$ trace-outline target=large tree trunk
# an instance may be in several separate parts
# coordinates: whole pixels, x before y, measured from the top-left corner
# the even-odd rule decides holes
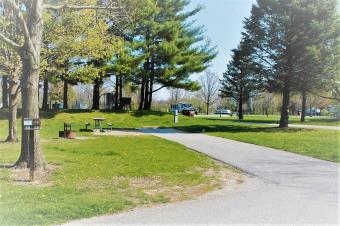
[[[67,80],[64,80],[63,87],[63,109],[68,109],[68,84]]]
[[[9,107],[8,94],[8,80],[7,76],[3,76],[2,81],[2,108],[4,108],[4,109]]]
[[[143,110],[144,103],[145,91],[145,79],[143,78],[141,83],[141,87],[140,100],[139,106],[138,110]]]
[[[44,79],[43,95],[43,101],[42,108],[43,110],[47,110],[49,109],[48,98],[49,82],[47,78]]]
[[[149,94],[148,103],[148,110],[151,110],[152,103],[153,97],[153,86],[154,80],[153,76],[150,80]]]
[[[301,96],[302,94],[302,104],[301,113],[301,117],[300,121],[303,122],[305,122],[306,104],[307,95],[305,91],[306,90],[303,90]]]
[[[286,38],[286,42],[287,46],[285,55],[286,55],[287,62],[286,67],[287,73],[285,76],[283,87],[283,98],[281,110],[281,115],[279,127],[282,128],[286,128],[288,127],[289,119],[289,113],[290,95],[291,83],[293,76],[293,64],[292,51],[293,51],[292,47],[288,38],[288,30],[286,27],[286,33],[287,31]]]
[[[100,91],[101,81],[100,79],[96,79],[94,84],[93,93],[93,104],[92,109],[95,110],[99,110],[100,108]]]
[[[18,140],[16,125],[17,111],[18,99],[20,87],[19,89],[19,83],[17,74],[14,74],[10,76],[9,81],[9,110],[8,115],[9,131],[8,136],[6,140],[8,142],[17,142]]]
[[[43,0],[37,0],[31,5],[32,9],[29,10],[30,14],[28,16],[27,22],[30,38],[25,40],[24,46],[20,54],[23,68],[22,69],[23,73],[21,82],[22,104],[23,111],[22,114],[22,118],[39,118],[39,105],[38,92],[39,80],[40,58],[43,27]],[[23,130],[23,136],[21,144],[21,154],[15,166],[27,166],[28,161],[27,156],[29,155],[35,157],[30,159],[30,166],[32,170],[45,167],[45,160],[42,152],[40,148],[40,134],[38,129],[32,135],[30,139],[28,139],[28,132]]]
[[[145,89],[144,104],[143,110],[148,110],[148,106],[149,102],[148,104],[149,98],[149,86],[150,82],[148,78],[146,81]]]
[[[283,98],[281,110],[281,114],[280,123],[279,127],[282,128],[287,128],[288,126],[289,114],[289,110],[290,94],[290,90],[289,83],[288,85],[285,81],[285,84],[283,92]]]
[[[115,91],[115,110],[118,110],[119,108],[119,78],[116,74],[116,78]]]
[[[243,97],[242,92],[239,96],[239,100],[238,103],[239,101],[238,112],[238,116],[239,120],[243,120],[244,119],[243,112]]]
[[[123,80],[121,75],[119,78],[119,110],[123,110]]]
[[[209,100],[206,104],[206,115],[209,115],[209,109],[210,107]]]

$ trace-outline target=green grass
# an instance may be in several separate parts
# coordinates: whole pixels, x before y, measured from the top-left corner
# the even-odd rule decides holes
[[[145,126],[172,127],[191,132],[205,132],[210,135],[271,147],[340,163],[339,152],[339,131],[333,130],[317,130],[292,128],[288,129],[281,129],[263,125],[255,125],[240,123],[236,120],[231,118],[193,118],[180,116],[180,123],[174,126],[172,114],[153,112],[134,112],[120,113],[72,111],[42,113],[42,128],[41,132],[42,146],[48,162],[57,167],[55,171],[50,178],[51,186],[26,186],[15,184],[10,177],[10,171],[5,169],[0,170],[0,225],[41,224],[46,225],[60,223],[73,219],[117,212],[145,204],[168,202],[171,198],[167,192],[160,192],[154,195],[150,194],[143,188],[135,187],[134,182],[135,178],[144,178],[146,183],[154,181],[159,181],[155,186],[164,190],[169,189],[177,185],[188,188],[197,185],[207,184],[214,179],[204,175],[198,168],[203,169],[212,168],[217,170],[221,167],[207,157],[189,150],[178,144],[150,136],[144,137],[95,137],[89,133],[78,133],[78,135],[90,138],[85,140],[64,140],[56,139],[59,130],[63,130],[63,122],[72,123],[72,128],[76,130],[83,128],[86,122],[93,122],[92,117],[105,117],[107,122],[111,122],[115,128],[136,128]],[[18,158],[19,143],[15,144],[0,143],[0,164],[13,162]],[[0,111],[0,140],[4,140],[7,132],[7,125],[4,114]],[[245,119],[259,121],[265,117],[250,117]],[[276,120],[274,117],[265,120]]]
[[[107,113],[93,113],[71,114],[63,113],[55,115],[45,115],[41,132],[42,148],[49,164],[56,168],[45,185],[25,185],[21,182],[16,182],[11,179],[11,169],[0,169],[0,225],[46,225],[63,223],[70,220],[118,212],[138,206],[172,201],[171,193],[175,187],[182,189],[176,193],[183,191],[183,199],[188,198],[186,191],[195,186],[203,186],[205,190],[201,193],[215,189],[219,178],[203,175],[206,169],[221,170],[225,168],[206,156],[189,150],[182,145],[151,136],[135,137],[95,137],[88,133],[80,133],[83,137],[89,139],[73,140],[54,139],[62,128],[62,122],[67,121],[74,122],[74,129],[83,127],[82,123],[96,116],[110,117]],[[157,121],[161,121],[163,116],[154,114],[140,116],[133,113],[129,115],[123,114],[111,115],[112,123],[115,118],[115,126],[131,127],[135,125],[152,124]],[[19,154],[19,143],[14,144],[0,143],[0,164],[11,163],[15,162]],[[0,140],[4,140],[6,133],[6,124],[5,120],[0,120]]]
[[[232,123],[227,120],[220,120],[216,119],[212,121],[210,125],[196,125],[179,127],[181,129],[190,132],[200,132],[205,131],[207,134],[248,143],[274,148],[296,153],[334,162],[340,162],[340,141],[339,139],[340,131],[319,129],[305,129],[295,128],[281,129],[276,127],[260,125],[252,125]]]
[[[340,122],[335,119],[332,117],[325,116],[319,117],[311,117],[307,116],[305,122],[300,122],[300,117],[296,116],[290,116],[289,119],[289,124],[298,124],[307,125],[328,126],[340,126]],[[267,117],[265,116],[257,115],[259,116],[253,115],[245,115],[244,118],[243,122],[265,123],[269,123],[278,124],[280,120],[280,116],[278,115],[271,115]],[[233,121],[238,121],[238,118],[235,116],[231,117],[226,117],[225,119]]]

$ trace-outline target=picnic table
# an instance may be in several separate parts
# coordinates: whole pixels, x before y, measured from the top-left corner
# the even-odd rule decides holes
[[[105,121],[105,118],[93,118],[93,119],[95,123],[95,129],[99,129],[100,131],[104,130],[102,128],[102,122]]]

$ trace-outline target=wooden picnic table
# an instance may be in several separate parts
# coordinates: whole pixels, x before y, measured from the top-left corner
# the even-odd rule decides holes
[[[105,121],[105,118],[93,118],[93,119],[95,123],[95,129],[100,129],[100,131],[104,130],[102,128],[102,122]]]

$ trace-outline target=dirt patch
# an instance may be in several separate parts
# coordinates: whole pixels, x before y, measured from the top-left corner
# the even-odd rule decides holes
[[[52,174],[58,167],[54,165],[48,165],[45,170],[37,170],[34,175],[34,181],[30,181],[29,178],[29,169],[10,169],[10,179],[17,185],[21,185],[25,186],[26,185],[44,187],[48,187],[53,185],[52,181],[49,180],[49,178]]]
[[[99,190],[102,189],[116,189],[123,193],[128,194],[130,200],[137,205],[144,205],[149,206],[161,202],[174,202],[192,199],[199,197],[209,192],[220,189],[226,189],[230,191],[237,189],[239,184],[243,182],[246,178],[245,174],[233,168],[225,166],[224,164],[216,161],[214,167],[208,168],[199,168],[191,170],[194,172],[200,172],[205,178],[204,182],[200,182],[192,184],[182,184],[174,185],[170,181],[170,183],[160,177],[115,177],[110,180],[102,180],[100,181],[93,179],[88,180],[80,184],[78,188],[82,190],[95,189]],[[141,193],[142,195],[149,198],[141,198]]]
[[[148,134],[143,133],[136,130],[116,130],[108,131],[110,130],[105,130],[105,132],[96,131],[92,133],[97,136],[147,136]]]

